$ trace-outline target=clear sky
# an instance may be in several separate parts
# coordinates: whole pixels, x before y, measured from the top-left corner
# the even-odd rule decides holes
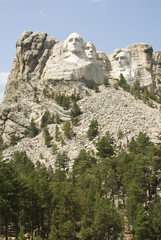
[[[60,41],[66,39],[70,33],[75,32],[79,33],[85,41],[90,41],[95,44],[97,51],[103,51],[108,55],[112,53],[117,48],[123,48],[133,43],[138,43],[142,42],[150,44],[155,51],[161,50],[161,0],[0,0],[0,28],[1,32],[0,51],[0,102],[8,74],[11,70],[16,50],[16,42],[24,31],[28,30],[35,31],[41,31],[53,36]]]

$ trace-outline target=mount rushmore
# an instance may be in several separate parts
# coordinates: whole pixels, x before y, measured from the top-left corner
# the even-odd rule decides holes
[[[59,41],[43,32],[39,32],[25,31],[17,42],[16,47],[17,49],[12,70],[7,83],[6,92],[10,92],[13,98],[13,89],[15,88],[16,82],[20,79],[26,80],[29,82],[31,80],[35,86],[41,85],[42,86],[48,86],[49,89],[52,84],[56,85],[60,82],[70,81],[76,83],[80,91],[82,89],[82,85],[87,84],[91,81],[97,84],[103,83],[103,78],[119,78],[120,74],[122,73],[128,83],[132,85],[136,80],[140,80],[140,85],[149,87],[154,92],[161,96],[161,51],[153,53],[153,49],[150,45],[143,43],[138,43],[132,44],[125,48],[116,49],[113,54],[107,56],[104,52],[96,51],[96,48],[92,42],[84,42],[83,38],[78,33],[72,33],[65,41]]]
[[[133,137],[137,136],[140,131],[147,132],[153,141],[157,143],[160,135],[161,124],[159,107],[154,109],[149,107],[140,100],[134,98],[131,94],[120,89],[116,90],[113,86],[122,73],[128,84],[132,85],[138,79],[141,86],[146,86],[157,95],[161,96],[161,51],[153,53],[153,49],[150,45],[143,43],[138,43],[132,44],[125,48],[116,49],[113,54],[107,56],[104,52],[98,51],[92,42],[85,42],[81,36],[77,33],[72,33],[65,41],[58,41],[57,39],[42,32],[25,31],[16,44],[16,54],[11,72],[8,79],[0,109],[0,133],[5,143],[10,145],[11,136],[15,136],[19,139],[16,146],[4,149],[3,154],[5,159],[9,159],[15,149],[20,150],[26,150],[30,157],[36,162],[39,158],[40,151],[44,153],[46,159],[53,161],[53,156],[50,150],[44,143],[42,124],[42,120],[46,112],[50,112],[51,116],[58,113],[61,120],[59,125],[61,133],[63,137],[63,123],[70,120],[70,109],[64,109],[56,103],[55,98],[56,94],[64,94],[71,97],[73,93],[79,93],[81,97],[78,102],[82,112],[78,126],[72,126],[75,137],[71,140],[66,139],[63,146],[57,141],[58,151],[67,151],[72,160],[84,146],[88,149],[94,146],[87,138],[87,129],[92,119],[97,119],[100,125],[100,130],[99,137],[104,135],[105,131],[109,131],[117,142],[122,141],[126,146],[127,141]],[[29,130],[32,119],[33,119],[38,129],[38,135],[34,138],[27,138],[24,132]],[[95,94],[93,90],[88,88],[91,82],[100,86],[100,92]],[[48,124],[49,131],[54,140],[56,122]],[[102,85],[106,77],[112,84],[107,88]],[[122,138],[118,140],[118,132],[121,130],[123,134]],[[89,95],[85,94],[89,91]]]

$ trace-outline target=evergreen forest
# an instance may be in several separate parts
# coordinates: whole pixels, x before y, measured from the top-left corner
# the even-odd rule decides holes
[[[68,157],[68,152],[58,152],[54,167],[47,167],[43,164],[38,162],[34,165],[25,152],[15,151],[10,162],[4,162],[2,153],[0,157],[0,236],[9,239],[16,239],[23,240],[27,238],[41,240],[41,239],[56,240],[102,240],[123,239],[126,235],[134,240],[161,240],[161,201],[160,197],[161,193],[161,146],[153,144],[147,135],[141,132],[136,139],[132,138],[128,145],[126,150],[121,147],[116,148],[113,143],[109,133],[107,133],[96,142],[96,153],[82,149],[79,154],[75,159],[71,169],[71,161]],[[3,148],[1,145],[1,153]]]

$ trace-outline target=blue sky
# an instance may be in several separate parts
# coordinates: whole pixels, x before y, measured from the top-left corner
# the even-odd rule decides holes
[[[94,43],[98,51],[104,51],[107,55],[113,53],[114,49],[119,48],[123,48],[133,43],[145,42],[151,45],[155,51],[161,50],[161,16],[160,12],[161,8],[161,0],[0,0],[0,25],[1,33],[0,56],[0,100],[1,102],[3,92],[8,74],[11,70],[16,50],[16,42],[24,31],[28,30],[35,31],[41,31],[53,36],[61,41],[67,38],[70,33],[77,32],[82,36],[85,41],[90,41]]]

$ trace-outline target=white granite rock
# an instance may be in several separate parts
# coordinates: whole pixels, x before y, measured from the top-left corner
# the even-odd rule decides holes
[[[94,58],[88,55],[87,57],[87,50],[85,50],[85,43],[80,35],[76,33],[72,33],[66,40],[58,43],[53,47],[53,50],[49,60],[48,60],[44,69],[42,78],[45,83],[45,81],[60,80],[70,80],[74,81],[79,80],[83,81],[82,80],[86,83],[90,81],[92,81],[100,85],[103,81],[103,72],[98,63]]]
[[[112,78],[119,78],[120,74],[123,74],[128,83],[132,85],[136,80],[139,80],[141,86],[150,86],[152,83],[152,54],[153,50],[151,46],[143,43],[139,43],[141,44],[134,44],[130,45],[126,48],[116,49],[113,54],[109,56],[109,57],[111,64],[112,70],[110,73]]]

